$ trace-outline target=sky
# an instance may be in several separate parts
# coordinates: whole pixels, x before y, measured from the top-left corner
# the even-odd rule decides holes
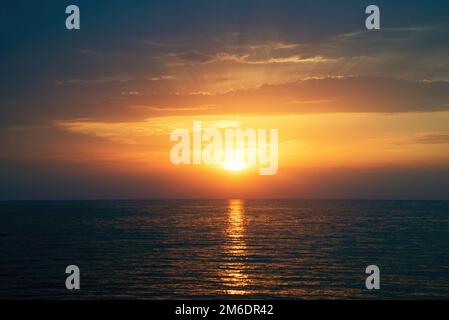
[[[0,200],[174,198],[335,198],[358,199],[449,199],[449,1],[265,1],[49,1],[19,1],[2,3],[0,10]],[[190,128],[195,120],[216,128],[275,128],[279,130],[279,167],[276,176],[259,176],[252,170],[230,172],[216,166],[174,166],[170,161],[170,133],[176,128]],[[365,29],[365,8],[371,4],[379,5],[381,13],[381,30],[369,31]],[[81,30],[65,29],[65,7],[71,4],[79,5],[81,13]]]

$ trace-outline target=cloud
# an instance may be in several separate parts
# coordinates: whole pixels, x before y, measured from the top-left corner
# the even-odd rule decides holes
[[[190,107],[186,106],[182,107],[160,107],[141,105],[133,105],[128,107],[130,109],[146,109],[151,111],[162,112],[173,112],[194,111],[202,111],[209,110],[217,108],[217,106],[215,105],[210,105],[194,106]]]
[[[433,133],[422,135],[415,140],[416,143],[423,144],[449,144],[449,132],[444,132],[440,133]]]
[[[176,53],[172,52],[166,55],[170,65],[180,66],[218,63],[227,62],[231,62],[239,64],[260,65],[292,63],[311,63],[334,62],[339,61],[341,58],[332,58],[326,57],[318,53],[310,55],[304,55],[301,51],[301,45],[293,43],[273,42],[268,42],[254,44],[250,42],[236,45],[232,44],[205,49],[206,53],[197,51]]]
[[[54,89],[51,94],[38,95],[31,100],[32,94],[27,99],[31,101],[12,105],[1,110],[3,128],[15,125],[45,125],[54,120],[61,119],[89,118],[100,121],[139,121],[153,116],[176,115],[186,115],[265,114],[269,115],[280,114],[287,114],[359,112],[382,113],[449,111],[449,81],[413,81],[380,77],[314,77],[296,81],[277,84],[268,84],[253,88],[231,90],[224,92],[202,91],[178,92],[164,89],[160,91],[155,89],[148,84],[166,83],[168,81],[148,81],[143,84],[133,83],[105,83],[100,88],[90,84],[64,85]],[[179,79],[175,79],[178,85],[185,89]]]
[[[59,85],[82,84],[99,84],[118,83],[122,83],[140,81],[158,81],[171,80],[176,77],[169,75],[156,75],[154,76],[108,76],[92,78],[67,79],[63,80],[58,80],[53,83]]]
[[[415,3],[406,15],[402,14],[405,3],[384,3],[383,29],[379,32],[362,32],[364,11],[355,1],[342,4],[332,10],[326,10],[328,2],[317,1],[303,2],[293,1],[284,6],[272,1],[262,3],[254,1],[243,4],[190,4],[175,12],[168,6],[151,2],[134,7],[124,4],[101,9],[86,2],[87,9],[98,18],[88,34],[75,41],[68,41],[58,33],[49,38],[46,28],[20,28],[14,15],[1,22],[6,35],[24,31],[22,44],[16,43],[21,37],[13,37],[0,66],[0,126],[85,117],[114,120],[126,118],[141,119],[154,113],[171,112],[181,108],[181,113],[197,113],[202,105],[217,105],[206,112],[243,113],[263,111],[271,113],[306,112],[390,112],[447,110],[447,98],[437,87],[447,88],[443,80],[449,80],[447,3]],[[50,12],[52,5],[35,6],[39,12]],[[128,105],[144,105],[150,108],[129,111]],[[294,81],[311,77],[335,80]],[[207,92],[212,94],[192,97],[189,92]],[[362,75],[373,80],[350,79],[352,75]],[[387,80],[391,76],[412,81],[408,82]],[[429,79],[432,83],[425,85],[415,80]],[[336,81],[336,76],[344,76],[348,81]],[[36,46],[36,39],[42,39],[42,46]],[[109,21],[116,21],[114,30]]]
[[[335,61],[339,59],[334,59],[326,58],[322,56],[318,56],[310,57],[305,58],[300,55],[293,55],[277,57],[270,56],[265,58],[260,58],[254,57],[249,54],[241,55],[236,55],[225,53],[218,53],[215,57],[211,62],[222,61],[230,61],[242,64],[263,65],[271,64],[294,63],[317,63]]]
[[[181,112],[183,107],[190,106],[184,110],[190,114],[203,112],[217,114],[240,114],[263,113],[274,114],[297,113],[362,112],[385,113],[410,112],[428,112],[449,110],[449,82],[443,81],[411,81],[398,79],[374,77],[328,77],[324,78],[313,78],[277,85],[265,85],[254,89],[238,90],[215,94],[179,94],[157,95],[140,95],[133,98],[135,105],[145,105],[149,111],[156,108],[159,112],[163,112],[165,106],[167,113],[174,110]],[[214,106],[209,110],[203,106]]]
[[[400,35],[401,34],[421,32],[433,31],[437,30],[436,26],[409,26],[407,27],[402,27],[382,28],[382,32],[384,33]],[[371,32],[368,30],[362,30],[358,31],[354,31],[337,35],[337,37],[348,38],[356,37],[360,37],[368,34]]]

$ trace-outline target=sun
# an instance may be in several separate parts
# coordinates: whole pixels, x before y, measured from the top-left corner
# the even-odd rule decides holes
[[[247,164],[243,161],[241,160],[236,159],[232,160],[229,160],[222,163],[222,167],[227,170],[235,172],[239,172],[244,170],[248,168]]]

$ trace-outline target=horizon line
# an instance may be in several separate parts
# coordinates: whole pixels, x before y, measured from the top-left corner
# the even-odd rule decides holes
[[[434,202],[449,201],[449,199],[421,199],[399,198],[298,198],[293,197],[283,198],[241,198],[237,197],[215,198],[184,198],[179,198],[94,198],[90,199],[86,198],[60,199],[0,199],[0,202],[62,202],[81,201],[85,202],[106,201],[218,201],[241,200],[247,201],[260,200],[290,200],[313,201],[405,201]]]

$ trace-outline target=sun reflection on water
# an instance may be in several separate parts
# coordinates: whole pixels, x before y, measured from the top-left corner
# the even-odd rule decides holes
[[[221,273],[226,289],[224,293],[234,295],[245,295],[249,291],[244,289],[251,283],[245,270],[247,267],[246,263],[247,253],[247,246],[245,240],[244,201],[236,199],[234,200],[229,200],[227,211],[227,227],[225,231],[225,241],[224,252],[226,256],[226,261]]]

